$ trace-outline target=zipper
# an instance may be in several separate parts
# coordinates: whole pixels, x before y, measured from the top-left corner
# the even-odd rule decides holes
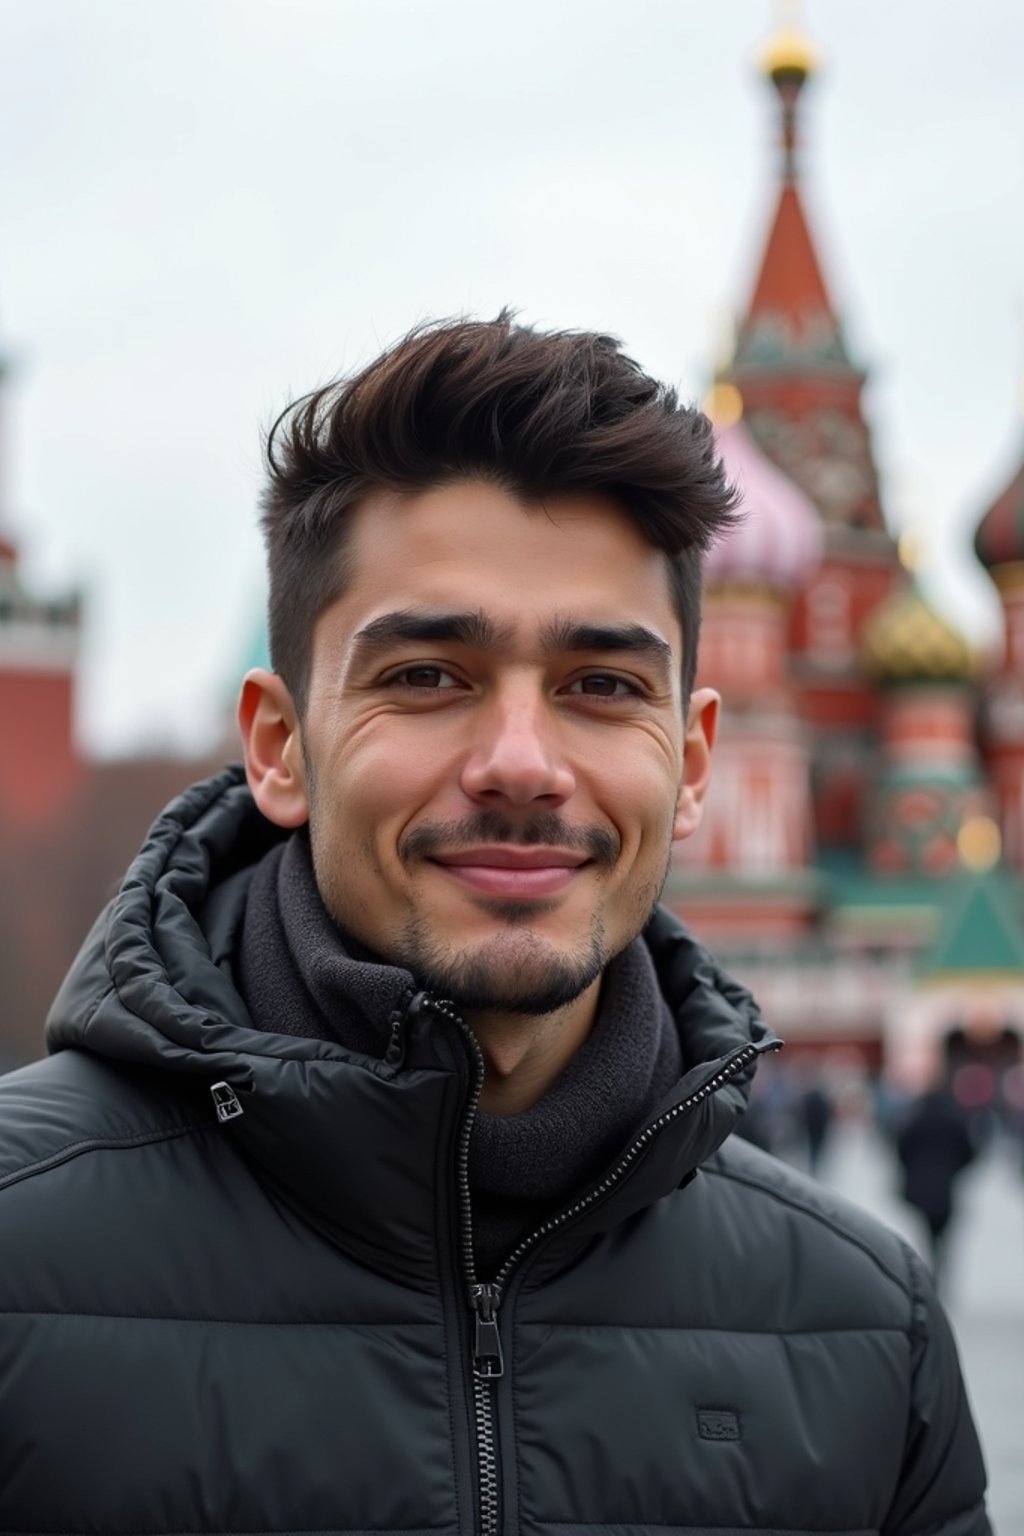
[[[478,1281],[475,1263],[469,1173],[470,1141],[484,1080],[484,1058],[478,1042],[453,1002],[421,992],[414,995],[405,1012],[406,1019],[423,1010],[446,1019],[464,1035],[473,1063],[473,1080],[459,1130],[456,1164],[460,1256],[468,1306],[472,1320],[471,1353],[473,1392],[473,1418],[479,1501],[479,1536],[499,1536],[500,1485],[495,1427],[494,1390],[504,1370],[498,1321],[501,1287]]]
[[[499,1510],[500,1492],[494,1406],[495,1384],[505,1373],[497,1314],[511,1274],[535,1245],[595,1205],[624,1178],[637,1159],[666,1125],[696,1106],[738,1075],[763,1050],[780,1048],[782,1041],[740,1047],[702,1087],[645,1128],[599,1184],[527,1235],[512,1249],[492,1283],[478,1282],[474,1254],[469,1169],[470,1140],[484,1081],[484,1059],[479,1043],[453,1002],[418,992],[406,1007],[402,1023],[418,1011],[427,1011],[452,1023],[465,1037],[474,1065],[474,1078],[460,1127],[456,1168],[461,1258],[473,1327],[471,1346],[475,1438],[480,1509],[479,1536],[499,1536]]]
[[[546,1220],[519,1242],[506,1259],[494,1280],[499,1291],[507,1287],[509,1276],[531,1249],[540,1241],[563,1227],[597,1203],[624,1178],[638,1158],[665,1126],[698,1105],[733,1079],[762,1052],[782,1048],[782,1040],[773,1040],[760,1045],[752,1043],[740,1048],[723,1062],[722,1067],[699,1089],[659,1117],[642,1131],[601,1182],[556,1215]]]
[[[476,1443],[480,1513],[480,1536],[499,1536],[500,1485],[495,1427],[495,1385],[504,1372],[497,1312],[503,1291],[497,1283],[478,1283],[474,1256],[469,1168],[470,1139],[483,1085],[485,1069],[483,1054],[475,1036],[452,1003],[447,1003],[448,1017],[454,1021],[466,1040],[474,1062],[474,1081],[461,1126],[457,1162],[457,1183],[460,1213],[462,1258],[469,1306],[473,1316],[472,1360],[474,1420]]]

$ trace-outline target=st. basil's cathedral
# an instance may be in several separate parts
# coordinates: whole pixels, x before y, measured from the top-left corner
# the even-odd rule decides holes
[[[906,1088],[921,1086],[942,1062],[983,1061],[997,1074],[1020,1060],[1024,1028],[1024,464],[978,521],[974,551],[997,588],[1005,620],[1001,657],[988,666],[923,595],[887,524],[862,396],[866,375],[852,354],[808,224],[801,189],[802,103],[817,60],[803,33],[786,27],[768,44],[762,70],[774,93],[779,139],[776,208],[729,359],[718,369],[707,402],[729,472],[742,491],[746,519],[709,557],[698,681],[721,691],[724,708],[704,826],[675,856],[664,898],[757,997],[792,1054],[837,1055]],[[187,783],[220,763],[158,759],[93,764],[79,756],[73,734],[75,666],[83,615],[78,598],[44,599],[28,590],[0,507],[0,715],[6,726],[0,784],[0,1069],[41,1054],[41,1021],[68,962],[162,804]]]
[[[1005,620],[1001,660],[988,670],[953,626],[927,602],[913,577],[906,536],[899,547],[888,530],[862,397],[866,374],[853,358],[816,250],[801,194],[801,103],[816,66],[813,50],[800,31],[785,28],[764,51],[763,71],[776,97],[779,132],[778,185],[774,215],[731,357],[717,375],[708,402],[729,471],[743,492],[746,521],[709,557],[698,682],[715,686],[724,696],[723,718],[704,826],[677,856],[665,898],[753,990],[769,1018],[795,1050],[848,1051],[903,1086],[919,1088],[950,1055],[987,1062],[996,1072],[1020,1059],[1024,1013],[1024,464],[978,523],[974,551],[999,593]]]

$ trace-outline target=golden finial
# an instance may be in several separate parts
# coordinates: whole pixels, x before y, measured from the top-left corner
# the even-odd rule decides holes
[[[990,817],[983,815],[974,815],[965,820],[958,831],[957,848],[961,864],[973,873],[983,874],[997,864],[1001,854],[1001,834],[997,823]]]
[[[820,61],[818,53],[802,28],[799,0],[777,0],[778,23],[775,32],[762,49],[759,63],[764,74],[774,80],[781,76],[795,76],[802,82],[817,71]]]
[[[720,380],[714,383],[703,402],[703,410],[717,428],[725,428],[733,426],[741,419],[743,412],[743,401],[739,389],[730,382]]]
[[[897,555],[901,565],[908,572],[912,574],[921,568],[926,550],[926,541],[919,529],[908,527],[901,532],[897,541]]]

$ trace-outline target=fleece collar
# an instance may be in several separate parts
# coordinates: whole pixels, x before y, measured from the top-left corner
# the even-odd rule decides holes
[[[660,991],[647,944],[637,938],[605,968],[595,1023],[585,1043],[546,1093],[535,1104],[515,1115],[474,1114],[468,1166],[478,1273],[489,1276],[516,1242],[598,1177],[678,1080],[682,1065],[678,1030]],[[304,828],[266,853],[251,875],[237,955],[236,980],[254,1023],[262,1030],[337,1042],[349,1051],[378,1059],[386,1057],[392,1020],[401,1016],[405,975],[368,954],[340,929],[324,905],[317,885],[307,832]]]

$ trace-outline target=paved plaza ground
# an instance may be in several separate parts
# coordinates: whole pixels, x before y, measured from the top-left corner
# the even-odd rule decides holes
[[[962,1177],[960,1219],[952,1237],[946,1300],[958,1339],[968,1388],[985,1451],[990,1477],[990,1511],[996,1536],[1024,1536],[1024,1166],[1019,1147],[1004,1144],[992,1150]],[[870,1129],[854,1122],[840,1128],[822,1173],[823,1179],[891,1224],[923,1251],[923,1235],[914,1213],[897,1198],[892,1158],[880,1137]]]

